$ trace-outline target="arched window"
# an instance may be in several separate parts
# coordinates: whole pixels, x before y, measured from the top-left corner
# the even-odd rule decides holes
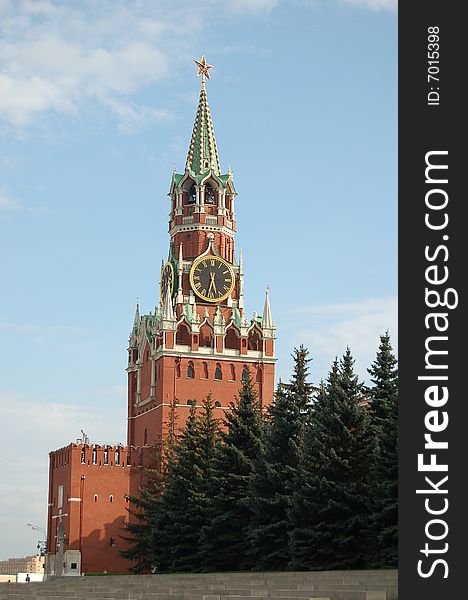
[[[196,202],[196,192],[195,185],[192,185],[189,191],[188,202],[188,204],[195,204]]]
[[[145,447],[148,443],[148,436],[147,429],[145,429],[144,432],[144,437],[143,444]]]
[[[200,328],[200,338],[199,345],[202,347],[211,347],[212,345],[213,335],[213,331],[211,327],[206,323]]]
[[[187,369],[187,378],[194,379],[195,377],[195,373],[194,366],[192,361],[189,361]]]
[[[113,501],[113,497],[112,493],[109,497],[109,502],[112,503]]]
[[[237,332],[235,328],[231,326],[227,331],[225,338],[225,348],[227,348],[239,350],[239,338]]]
[[[203,362],[202,365],[202,378],[204,379],[208,379],[208,366],[206,362]]]
[[[191,341],[190,338],[190,334],[187,326],[183,324],[180,324],[177,330],[176,337],[176,344],[190,345]]]
[[[254,329],[249,333],[248,342],[248,349],[251,350],[260,351],[261,349],[261,338],[259,332],[255,329]]]
[[[176,363],[175,368],[176,373],[176,377],[179,378],[181,377],[181,372],[180,361]]]
[[[235,381],[236,379],[236,373],[234,364],[231,363],[230,366],[230,379],[231,381]]]
[[[96,494],[94,494],[94,502],[97,502],[98,500],[98,495]]]
[[[250,377],[250,373],[249,369],[245,364],[242,371],[242,381],[244,382],[248,382]]]
[[[208,204],[215,204],[215,193],[213,189],[209,183],[205,185],[205,203]]]
[[[262,381],[262,371],[261,367],[257,367],[256,374],[256,381],[257,383],[261,383]]]
[[[220,363],[217,363],[216,365],[214,377],[215,380],[222,380],[222,371]]]

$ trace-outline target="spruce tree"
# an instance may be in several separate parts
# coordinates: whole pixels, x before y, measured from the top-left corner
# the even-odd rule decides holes
[[[373,567],[396,567],[398,562],[398,379],[397,362],[391,346],[389,333],[387,332],[380,337],[380,344],[376,359],[368,371],[370,375],[373,386],[369,391],[370,399],[369,411],[377,443],[376,459],[373,472],[372,507],[370,543],[374,549],[374,556]]]
[[[203,402],[200,416],[197,416],[196,406],[192,404],[186,425],[169,458],[167,483],[160,500],[158,522],[153,537],[155,544],[153,551],[156,558],[157,571],[162,572],[187,572],[201,570],[199,540],[207,503],[206,484],[219,431],[218,422],[214,417],[214,410],[212,398],[210,394]]]
[[[288,541],[291,524],[288,516],[300,454],[304,426],[309,413],[312,397],[312,386],[308,381],[308,351],[302,346],[294,351],[294,368],[292,380],[287,387],[280,383],[273,402],[268,410],[268,424],[266,428],[264,450],[259,456],[255,464],[255,471],[250,490],[250,501],[254,516],[250,533],[252,565],[255,570],[285,570],[290,560],[290,555]]]
[[[300,412],[304,415],[310,410],[312,398],[313,386],[308,380],[309,374],[309,364],[312,360],[308,358],[309,351],[302,344],[299,349],[295,348],[292,356],[294,360],[293,374],[290,383],[287,387],[289,396],[291,400],[298,408]]]
[[[368,550],[366,546],[368,526],[369,478],[374,452],[373,436],[363,405],[362,386],[354,373],[352,353],[348,349],[340,363],[335,360],[326,383],[322,386],[315,404],[313,417],[305,433],[303,450],[296,479],[290,515],[292,526],[290,539],[291,557],[290,568],[297,570],[308,570],[364,568],[368,561]]]
[[[154,571],[157,560],[154,549],[156,545],[155,539],[160,524],[161,506],[160,508],[161,498],[167,478],[168,459],[177,441],[177,415],[176,410],[177,402],[175,398],[171,403],[166,428],[166,434],[164,438],[155,442],[150,450],[149,463],[143,467],[143,481],[137,497],[128,497],[131,508],[127,509],[131,517],[124,527],[123,539],[128,542],[128,548],[122,551],[121,555],[135,563],[129,570],[134,573],[144,573]]]
[[[128,543],[128,547],[119,553],[125,558],[131,560],[134,564],[129,570],[136,574],[150,572],[154,569],[155,559],[153,553],[155,525],[159,517],[159,504],[164,485],[165,476],[166,474],[163,466],[165,450],[163,441],[158,441],[152,447],[150,457],[150,466],[145,468],[144,481],[141,487],[139,497],[128,497],[131,508],[127,509],[131,518],[125,525],[123,539]]]
[[[248,568],[247,553],[249,546],[248,532],[250,528],[252,515],[248,500],[248,491],[254,467],[254,461],[261,451],[262,445],[262,418],[256,392],[250,375],[243,381],[237,401],[225,415],[226,429],[221,432],[209,475],[208,484],[209,501],[205,511],[205,525],[202,531],[200,547],[203,558],[203,568],[207,571],[230,571]]]

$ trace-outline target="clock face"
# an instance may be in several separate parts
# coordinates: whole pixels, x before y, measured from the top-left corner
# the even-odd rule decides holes
[[[172,263],[166,262],[163,267],[161,273],[160,291],[161,303],[164,304],[167,291],[169,287],[171,297],[174,290],[174,269]]]
[[[235,282],[234,275],[231,266],[225,260],[215,256],[209,255],[198,258],[193,264],[190,273],[190,283],[193,290],[202,300],[213,303],[223,301],[232,293]]]

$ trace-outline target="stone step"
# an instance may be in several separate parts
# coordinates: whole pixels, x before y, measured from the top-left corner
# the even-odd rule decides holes
[[[385,591],[368,591],[348,590],[350,591],[342,590],[329,590],[321,592],[326,594],[331,600],[387,600],[387,595]]]

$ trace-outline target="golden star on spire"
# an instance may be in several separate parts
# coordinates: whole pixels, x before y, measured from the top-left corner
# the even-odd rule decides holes
[[[205,75],[209,80],[210,76],[209,71],[213,66],[207,63],[204,54],[201,59],[202,60],[194,60],[195,64],[198,66],[198,70],[197,75],[202,75],[202,80],[204,80]]]

